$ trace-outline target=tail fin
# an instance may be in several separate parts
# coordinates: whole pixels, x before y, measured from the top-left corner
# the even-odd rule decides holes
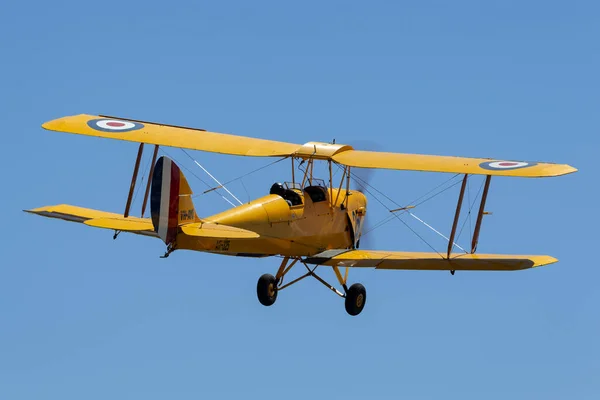
[[[191,196],[192,191],[186,179],[178,166],[170,158],[163,156],[158,159],[155,166],[152,178],[150,204],[152,221],[155,231],[162,240],[168,245],[174,243],[178,230],[179,226],[199,221],[196,214]]]

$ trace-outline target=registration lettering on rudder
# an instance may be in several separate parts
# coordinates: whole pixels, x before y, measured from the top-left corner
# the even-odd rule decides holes
[[[181,210],[180,213],[180,221],[193,221],[194,219],[194,210],[192,209],[188,209],[190,210]]]

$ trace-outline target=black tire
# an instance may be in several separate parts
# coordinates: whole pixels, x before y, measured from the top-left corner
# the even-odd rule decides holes
[[[259,279],[257,285],[257,293],[258,299],[261,304],[265,306],[270,306],[274,304],[276,300],[277,296],[277,285],[276,280],[274,276],[270,274],[263,274]]]
[[[364,307],[366,302],[366,290],[364,286],[359,283],[355,283],[348,289],[346,293],[345,304],[345,309],[349,315],[354,316],[360,314]]]

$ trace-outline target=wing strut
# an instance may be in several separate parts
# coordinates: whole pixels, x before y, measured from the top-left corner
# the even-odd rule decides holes
[[[159,148],[159,145],[155,145],[154,150],[153,156],[147,182],[145,193],[142,206],[141,214],[141,218],[145,217],[144,216],[150,190],[152,178]]]
[[[130,210],[133,197],[139,170],[140,163],[143,153],[144,147],[144,143],[140,143],[138,150],[133,172],[128,195],[125,208],[123,215],[124,218],[128,218]],[[113,240],[117,238],[121,231],[116,229],[113,236]]]
[[[144,147],[144,143],[140,143],[135,164],[133,173],[131,181],[130,188],[125,209],[124,214],[125,219],[128,217],[134,192],[141,159],[143,152]]]
[[[459,219],[463,201],[465,191],[468,178],[468,174],[465,174],[461,187],[461,189],[458,201],[455,215],[454,219],[451,233],[448,245],[447,254],[447,258],[450,259],[451,252],[454,245],[454,239]]]
[[[484,209],[486,202],[490,184],[491,180],[491,175],[487,175],[486,178],[484,189],[477,218],[476,224],[472,241],[471,252],[473,255],[476,251],[483,217],[485,213]]]

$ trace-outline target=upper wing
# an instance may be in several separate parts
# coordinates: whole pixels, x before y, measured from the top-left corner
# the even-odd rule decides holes
[[[490,159],[408,154],[353,150],[351,146],[312,142],[302,145],[206,131],[198,129],[119,118],[81,114],[76,116],[65,117],[47,122],[42,125],[45,129],[92,136],[211,152],[245,156],[272,156],[283,157],[292,155],[297,157],[330,160],[352,167],[423,171],[525,177],[546,177],[564,175],[578,170],[566,164],[506,161]]]
[[[373,267],[379,269],[406,270],[463,270],[500,271],[519,270],[551,264],[557,262],[556,258],[544,255],[510,255],[488,254],[459,254],[452,256],[449,260],[444,258],[437,253],[417,252],[400,252],[357,250],[329,250],[304,260],[308,263],[344,267]]]
[[[175,147],[219,153],[246,156],[287,156],[293,153],[302,146],[294,144],[205,131],[205,130],[126,119],[81,114],[80,115],[64,117],[44,123],[42,127],[48,130],[72,133],[113,139]]]
[[[354,167],[439,172],[508,176],[519,177],[547,177],[564,175],[578,170],[565,164],[507,161],[490,159],[427,155],[366,151],[348,150],[334,155],[332,159],[338,163]]]

